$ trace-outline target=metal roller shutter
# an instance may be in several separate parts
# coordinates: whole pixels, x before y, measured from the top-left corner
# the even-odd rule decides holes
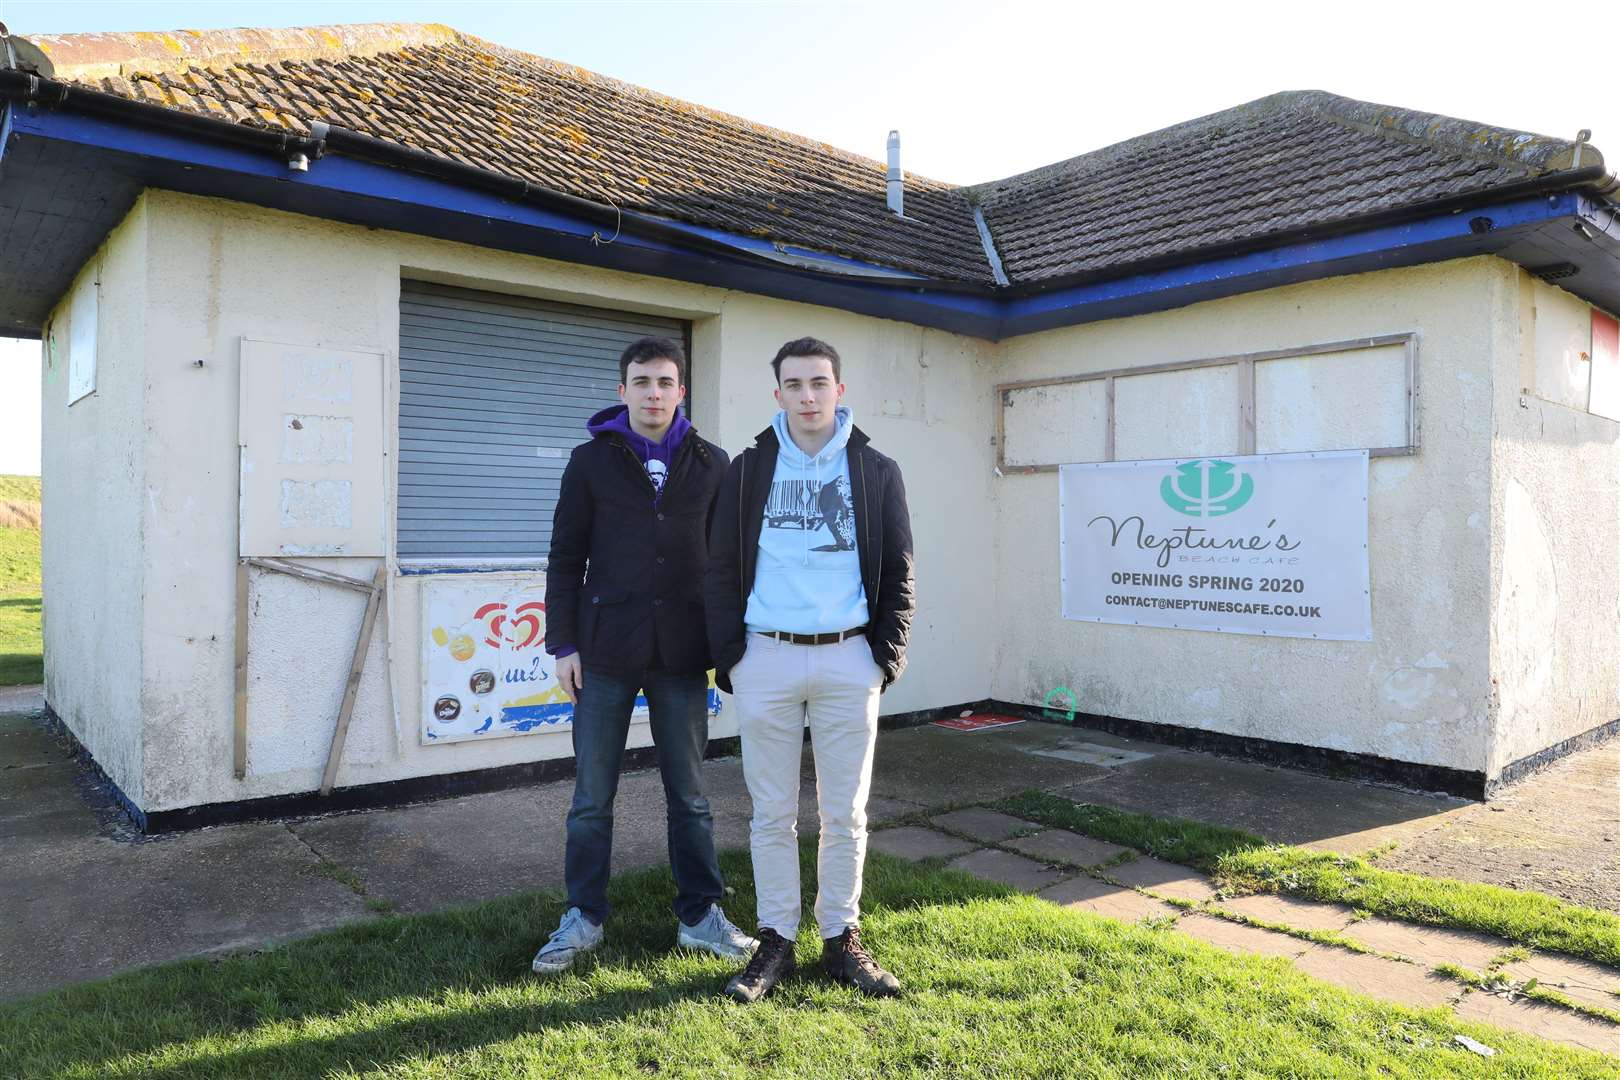
[[[685,340],[687,325],[677,320],[404,280],[401,292],[397,553],[401,559],[532,559],[546,556],[560,479],[571,449],[585,438],[585,422],[593,412],[617,401],[618,357],[629,343],[645,335]]]

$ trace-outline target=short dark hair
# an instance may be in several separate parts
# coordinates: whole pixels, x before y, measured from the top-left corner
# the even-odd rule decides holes
[[[787,342],[778,351],[771,363],[779,385],[781,380],[780,372],[782,363],[787,357],[824,357],[830,361],[835,382],[841,381],[841,359],[836,349],[826,342],[807,336]]]
[[[633,363],[645,364],[661,360],[673,361],[677,369],[677,380],[680,385],[685,385],[686,360],[684,350],[680,344],[670,339],[654,337],[643,337],[630,344],[620,356],[619,367],[621,384],[627,383],[629,365]]]

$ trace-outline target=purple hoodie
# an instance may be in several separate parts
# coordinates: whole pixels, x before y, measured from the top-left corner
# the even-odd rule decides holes
[[[628,407],[622,403],[597,412],[586,425],[593,438],[618,432],[643,464],[653,488],[653,505],[658,506],[677,451],[693,424],[678,410],[662,440],[655,443],[636,433],[628,422]]]

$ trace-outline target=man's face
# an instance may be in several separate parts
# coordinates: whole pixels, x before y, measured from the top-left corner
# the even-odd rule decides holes
[[[789,431],[796,441],[819,441],[831,436],[836,424],[836,408],[844,392],[844,385],[835,380],[831,359],[821,356],[784,357],[780,367],[778,388],[775,392],[776,400],[786,413]]]
[[[619,386],[619,395],[628,407],[628,418],[632,428],[640,434],[661,437],[673,420],[677,406],[684,400],[686,389],[680,382],[677,365],[671,360],[660,358],[643,363],[633,362],[627,366],[626,382]]]

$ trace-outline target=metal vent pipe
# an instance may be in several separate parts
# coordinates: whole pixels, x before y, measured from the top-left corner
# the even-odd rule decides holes
[[[903,175],[900,164],[900,138],[898,130],[890,130],[887,142],[887,204],[889,209],[897,215],[903,216]]]

